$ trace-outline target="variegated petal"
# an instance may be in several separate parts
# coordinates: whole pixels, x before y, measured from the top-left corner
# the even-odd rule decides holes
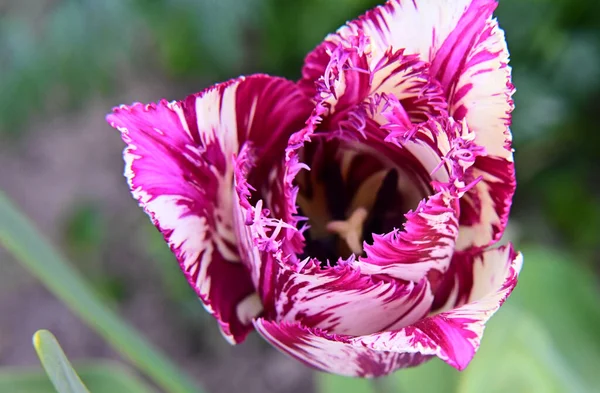
[[[347,71],[341,73],[337,84],[330,83],[336,95],[326,103],[334,108],[350,84],[361,80],[361,91],[371,94],[393,94],[404,100],[406,113],[413,120],[436,114],[447,107],[448,113],[458,121],[466,119],[470,129],[476,133],[476,143],[485,149],[489,158],[480,157],[470,173],[472,179],[482,177],[481,181],[469,191],[462,203],[461,226],[458,244],[459,249],[484,247],[497,241],[501,236],[507,223],[515,182],[509,125],[513,105],[512,96],[514,92],[504,34],[491,15],[497,5],[497,0],[390,0],[385,5],[377,7],[328,36],[323,43],[307,56],[300,85],[309,92],[318,90],[318,77],[329,72],[337,47],[356,47],[361,44],[364,59],[361,66],[346,66]],[[427,105],[410,103],[411,85],[429,86]],[[419,79],[407,80],[406,76],[420,67],[415,63],[408,67],[401,67],[402,61],[393,60],[399,56],[408,64],[414,58],[428,65],[418,74],[425,78],[421,83]],[[371,89],[366,86],[366,75],[370,73]],[[442,94],[433,94],[437,88],[441,88]],[[365,71],[355,71],[362,66]],[[345,61],[348,57],[337,56]]]
[[[377,351],[354,342],[349,336],[331,335],[319,329],[306,328],[299,323],[291,323],[287,322],[279,323],[269,321],[261,318],[254,321],[255,328],[262,337],[282,352],[293,357],[308,366],[323,371],[346,376],[371,378],[386,375],[398,369],[416,366],[431,358],[431,355],[423,355],[418,353],[383,351]]]
[[[252,143],[261,149],[262,155],[255,177],[262,178],[260,171],[282,158],[289,135],[302,126],[310,108],[309,103],[294,84],[283,79],[260,75],[256,75],[220,84],[178,102],[161,101],[156,104],[124,106],[115,109],[106,119],[112,126],[120,130],[127,146],[124,152],[126,164],[125,173],[134,196],[162,233],[178,260],[190,284],[196,291],[206,307],[219,321],[224,336],[233,342],[240,342],[252,328],[248,316],[240,320],[239,315],[246,315],[249,307],[256,310],[256,305],[251,301],[254,288],[246,267],[241,263],[233,213],[235,193],[233,187],[235,158],[244,143]]]
[[[499,240],[506,226],[513,195],[516,187],[511,143],[512,137],[509,129],[512,111],[514,107],[512,97],[514,90],[511,80],[511,70],[508,65],[509,56],[503,31],[499,28],[497,20],[490,18],[496,1],[473,2],[438,51],[433,61],[431,72],[440,82],[445,90],[449,105],[448,112],[458,121],[465,120],[476,135],[475,142],[486,150],[486,156],[479,157],[473,166],[471,176],[483,178],[461,201],[461,227],[457,245],[459,249],[484,247]]]
[[[423,319],[407,328],[359,338],[359,342],[377,351],[399,351],[416,352],[426,355],[435,355],[459,370],[463,370],[472,359],[480,344],[486,323],[505,301],[515,287],[522,264],[522,255],[515,252],[511,245],[475,254],[465,253],[460,256],[460,263],[466,265],[472,272],[472,285],[466,290],[463,285],[461,291],[468,291],[465,303],[457,307],[448,309]]]
[[[321,329],[330,333],[358,336],[407,326],[421,319],[429,312],[433,299],[428,280],[424,278],[417,282],[403,281],[387,278],[378,278],[366,275],[348,265],[347,261],[339,260],[337,266],[321,268],[317,260],[312,260],[304,262],[300,272],[285,268],[279,269],[277,274],[275,288],[274,316],[277,321],[298,322],[308,327]]]
[[[345,335],[334,335],[326,333],[319,329],[312,329],[288,322],[278,323],[260,319],[254,321],[257,331],[267,340],[283,352],[300,360],[310,366],[325,371],[350,376],[373,377],[384,375],[401,368],[416,366],[435,355],[460,370],[464,369],[472,359],[479,346],[486,322],[499,308],[515,287],[522,262],[522,256],[508,246],[476,255],[464,254],[464,263],[471,263],[472,267],[474,284],[471,288],[467,303],[461,306],[423,319],[410,326],[397,330],[356,337]]]

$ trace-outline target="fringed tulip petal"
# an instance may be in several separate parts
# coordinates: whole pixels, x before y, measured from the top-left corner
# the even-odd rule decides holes
[[[432,357],[418,353],[383,351],[375,351],[347,336],[332,335],[319,329],[307,328],[298,323],[278,323],[259,318],[254,323],[257,332],[266,340],[282,352],[287,354],[307,365],[319,370],[346,376],[372,378],[386,375],[398,369],[417,366]]]
[[[299,323],[293,324],[288,322],[278,323],[259,319],[255,321],[255,326],[261,335],[283,352],[300,360],[306,364],[321,370],[349,376],[375,377],[387,374],[398,369],[417,365],[435,355],[459,370],[463,370],[472,359],[480,344],[486,322],[498,309],[516,285],[523,258],[508,246],[476,255],[463,254],[459,263],[465,265],[472,273],[472,284],[469,289],[466,303],[455,308],[425,318],[411,325],[400,329],[356,337],[345,335],[331,334],[322,330],[304,327]]]
[[[481,2],[473,1],[454,30],[446,39],[433,60],[431,72],[442,85],[449,103],[449,114],[459,121],[465,120],[476,135],[475,142],[486,150],[486,157],[478,157],[470,176],[483,179],[461,200],[461,228],[458,243],[459,249],[484,247],[499,240],[506,226],[510,206],[516,185],[515,181],[511,143],[512,138],[509,128],[513,103],[514,87],[511,82],[511,70],[508,65],[509,57],[504,34],[491,14],[495,5],[495,1]]]
[[[250,142],[262,148],[263,156],[261,164],[265,167],[283,155],[276,152],[285,146],[291,129],[302,126],[308,106],[294,84],[279,78],[258,75],[230,81],[216,86],[178,102],[161,101],[156,104],[124,106],[118,107],[106,118],[112,126],[119,129],[127,146],[124,153],[126,164],[125,173],[134,196],[164,236],[177,258],[190,284],[196,291],[206,307],[219,321],[223,334],[231,341],[240,342],[252,328],[248,321],[242,323],[238,317],[238,304],[256,291],[246,269],[241,262],[233,220],[233,179],[234,159],[243,143]]]
[[[403,327],[415,322],[424,317],[431,307],[433,297],[426,278],[418,282],[402,281],[391,279],[379,279],[369,276],[362,275],[360,271],[352,268],[346,262],[340,261],[337,266],[323,269],[314,261],[306,261],[300,273],[287,269],[280,269],[276,278],[276,292],[274,308],[277,321],[300,322],[305,326],[317,328],[334,334],[361,335]]]

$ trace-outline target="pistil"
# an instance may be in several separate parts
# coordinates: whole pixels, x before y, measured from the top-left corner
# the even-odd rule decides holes
[[[337,234],[341,238],[345,240],[350,251],[357,255],[361,255],[363,251],[362,240],[363,225],[368,216],[368,211],[363,207],[359,207],[353,212],[347,220],[341,221],[332,221],[326,224],[326,228],[329,232]]]

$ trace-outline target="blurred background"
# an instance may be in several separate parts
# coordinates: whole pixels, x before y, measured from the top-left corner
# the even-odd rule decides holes
[[[229,347],[186,283],[163,240],[131,198],[122,174],[122,143],[118,134],[105,123],[104,116],[115,104],[182,98],[211,84],[243,74],[262,72],[298,79],[303,58],[329,32],[381,2],[371,0],[0,0],[0,186],[55,245],[59,246],[105,301],[165,352],[209,392],[273,392],[364,391],[362,382],[322,376],[276,352],[254,334],[241,346]],[[525,253],[525,265],[517,288],[505,307],[489,323],[482,349],[466,372],[459,373],[438,362],[395,374],[381,391],[454,392],[553,392],[600,391],[600,118],[600,2],[589,0],[502,0],[496,14],[507,35],[516,90],[513,129],[518,186],[507,236]],[[0,380],[22,370],[35,370],[38,362],[31,345],[31,336],[38,328],[52,329],[73,361],[93,358],[120,359],[112,349],[4,251],[0,250]]]

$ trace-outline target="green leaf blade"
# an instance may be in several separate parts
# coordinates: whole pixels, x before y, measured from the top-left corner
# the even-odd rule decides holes
[[[202,391],[194,382],[137,331],[121,319],[117,314],[104,304],[85,280],[43,236],[34,226],[4,194],[0,191],[0,243],[11,253],[58,298],[77,315],[108,342],[112,347],[155,381],[161,388],[170,393],[197,393]]]
[[[33,344],[40,360],[53,385],[59,393],[90,393],[73,368],[56,339],[48,330],[38,330],[33,337]]]
[[[76,363],[74,367],[81,379],[92,393],[113,393],[117,392],[138,393],[156,393],[155,389],[149,386],[137,376],[125,365],[112,361],[91,361],[93,362]],[[21,393],[56,393],[56,390],[45,373],[39,368],[5,367],[0,369],[0,392]]]

